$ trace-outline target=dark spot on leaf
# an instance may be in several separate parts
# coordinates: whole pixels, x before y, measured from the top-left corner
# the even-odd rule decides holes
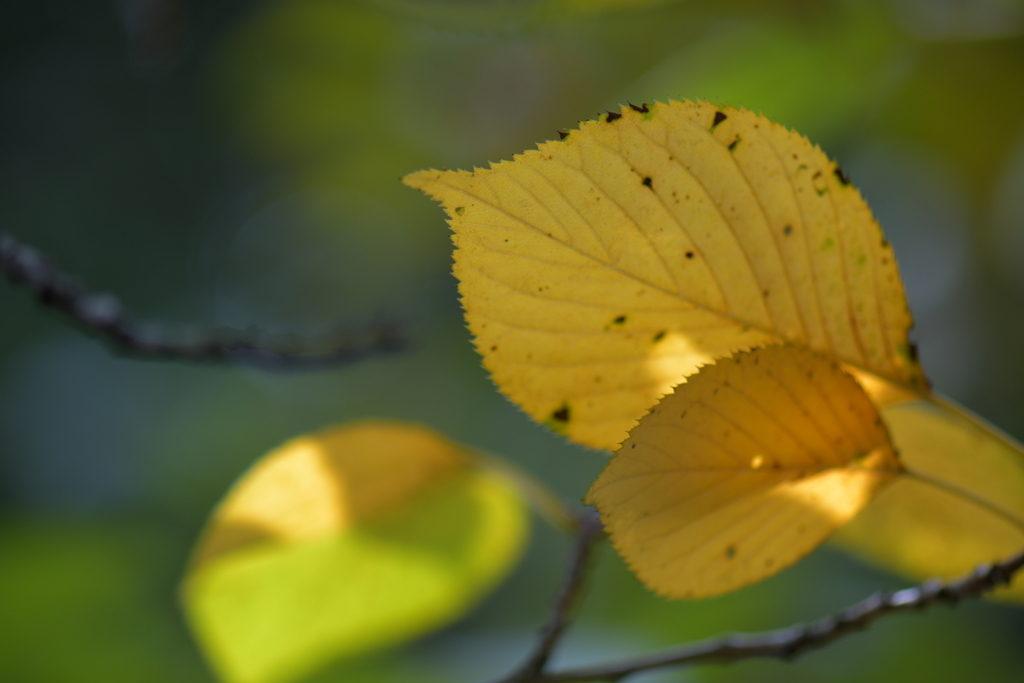
[[[733,559],[737,553],[735,546],[729,545],[725,550],[725,557],[728,559]]]
[[[631,446],[631,449],[635,449],[636,448],[636,444],[634,442]]]
[[[642,184],[648,187],[648,188],[652,188],[652,178],[648,176],[643,179]]]
[[[629,103],[630,108],[639,113],[648,113],[649,111],[648,104],[644,103],[639,107],[631,103]]]
[[[737,146],[741,140],[741,139],[738,135],[737,137],[733,142],[729,144],[728,148],[730,151],[734,151]]]
[[[607,114],[606,122],[610,123],[622,117],[622,114],[609,111]]]
[[[571,420],[571,410],[568,403],[564,403],[561,407],[551,413],[551,420],[561,423],[566,424]]]
[[[557,131],[560,140],[564,140],[569,134],[568,132],[560,130]]]
[[[687,251],[684,256],[688,259],[693,259],[695,255],[693,251]]]
[[[490,349],[492,352],[497,351],[498,347],[497,345],[492,345]]]
[[[627,319],[627,315],[619,315],[613,320],[613,324],[621,325],[625,323]]]
[[[848,176],[841,167],[837,165],[834,170],[835,175],[842,185],[850,185],[850,180]]]
[[[784,235],[791,235],[793,231],[793,227],[790,225],[786,225],[783,230]]]
[[[908,349],[910,358],[914,361],[918,361],[918,347],[916,343],[910,343]]]
[[[716,111],[713,121],[712,126],[712,130],[718,125],[725,120],[727,117],[724,113],[720,111]]]
[[[460,216],[462,216],[465,212],[465,206],[455,207],[455,213]]]
[[[665,336],[666,335],[666,331],[662,330],[655,334],[652,341],[656,343],[662,340]]]

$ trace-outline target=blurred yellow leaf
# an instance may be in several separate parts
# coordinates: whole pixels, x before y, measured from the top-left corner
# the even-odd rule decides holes
[[[263,683],[292,680],[332,660],[391,645],[437,628],[461,616],[509,570],[520,554],[526,533],[525,511],[511,484],[492,470],[474,466],[471,453],[428,429],[399,422],[361,422],[294,439],[265,457],[239,481],[214,513],[197,551],[184,587],[185,604],[193,627],[217,671],[231,683]]]
[[[701,369],[643,417],[588,493],[588,502],[597,504],[615,546],[646,586],[671,598],[696,598],[721,594],[758,581],[798,561],[859,512],[879,489],[902,472],[877,409],[856,381],[833,362],[800,347],[786,345],[744,352]]]
[[[911,320],[892,251],[861,196],[837,166],[805,138],[748,111],[717,107],[707,102],[671,102],[613,112],[509,161],[472,171],[421,171],[403,179],[441,202],[449,216],[456,248],[454,269],[475,343],[497,385],[529,414],[582,444],[609,449],[622,442],[631,426],[660,397],[703,364],[741,350],[783,341],[808,346],[841,362],[864,378],[865,388],[879,401],[928,388],[907,336]]]
[[[981,562],[1000,560],[1024,548],[1024,530],[968,498],[907,476],[889,487],[855,520],[835,537],[841,546],[862,555],[874,563],[915,578],[950,578],[963,574]],[[910,470],[950,483],[1024,521],[1024,462],[1018,445],[975,418],[922,401],[885,408],[882,413],[904,465]],[[997,591],[994,596],[1024,601],[1024,582],[1017,580],[1010,588]]]

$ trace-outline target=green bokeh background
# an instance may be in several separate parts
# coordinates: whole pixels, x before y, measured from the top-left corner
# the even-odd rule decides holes
[[[758,110],[810,136],[841,163],[864,193],[895,246],[914,311],[923,362],[937,387],[1022,439],[1024,419],[1024,4],[1012,0],[634,1],[618,0],[219,0],[8,0],[0,5],[0,225],[96,289],[117,292],[141,318],[208,327],[228,325],[316,335],[381,314],[401,320],[415,347],[409,353],[316,373],[268,373],[252,369],[143,362],[117,358],[12,287],[0,282],[0,680],[18,683],[213,681],[180,616],[176,590],[191,545],[215,501],[254,459],[290,436],[356,417],[402,418],[429,424],[456,440],[512,458],[569,498],[581,497],[605,456],[569,445],[529,421],[492,388],[461,323],[443,215],[430,201],[396,182],[401,175],[427,166],[468,168],[505,158],[620,103],[699,97]],[[815,617],[901,581],[827,548],[779,576],[727,597],[694,603],[671,603],[645,593],[611,552],[604,552],[578,624],[559,653],[560,663],[589,663],[732,629],[768,628]],[[1024,610],[979,602],[886,622],[795,663],[755,662],[653,675],[640,681],[1018,681],[1024,664]],[[568,543],[539,524],[526,559],[507,583],[464,621],[396,652],[332,668],[311,681],[480,683],[504,673],[527,650],[550,602]]]

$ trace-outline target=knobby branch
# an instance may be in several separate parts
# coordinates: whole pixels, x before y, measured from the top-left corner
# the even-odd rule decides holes
[[[594,545],[602,536],[602,528],[595,512],[589,508],[580,518],[575,546],[570,556],[566,577],[551,614],[532,653],[517,670],[494,683],[580,683],[619,682],[633,675],[653,670],[712,663],[723,664],[756,658],[767,658],[789,661],[807,652],[822,648],[852,633],[864,630],[884,616],[905,612],[917,612],[936,604],[954,605],[963,600],[981,597],[999,587],[1007,585],[1024,566],[1024,551],[1002,561],[978,566],[970,573],[958,579],[946,582],[933,579],[917,586],[893,592],[879,592],[835,614],[810,623],[756,633],[734,633],[685,644],[649,655],[587,667],[549,671],[547,664],[578,603]]]
[[[0,231],[0,270],[12,284],[27,287],[39,304],[60,312],[85,331],[103,341],[116,353],[142,359],[245,364],[266,369],[285,370],[320,369],[352,363],[374,355],[399,351],[408,347],[393,321],[376,320],[333,336],[328,340],[304,340],[296,345],[291,334],[288,343],[275,343],[275,336],[252,328],[245,331],[227,328],[191,335],[156,332],[133,321],[125,312],[120,300],[110,293],[90,291],[60,271],[39,251],[21,243],[8,233]]]

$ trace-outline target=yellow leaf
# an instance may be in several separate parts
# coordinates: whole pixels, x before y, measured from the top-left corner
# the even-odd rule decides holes
[[[441,626],[461,616],[511,568],[521,551],[526,531],[525,511],[511,483],[493,470],[475,466],[473,454],[428,429],[403,423],[369,421],[336,428],[292,440],[264,458],[238,482],[213,515],[185,582],[184,597],[191,624],[215,668],[230,683],[264,683],[293,680],[330,661],[398,643]]]
[[[697,598],[721,594],[761,580],[799,560],[860,511],[878,490],[902,472],[879,414],[862,388],[835,363],[798,346],[769,346],[721,360],[700,370],[643,417],[588,493],[588,501],[598,506],[614,545],[648,588],[672,598]]]
[[[956,577],[981,563],[1002,559],[1024,548],[1024,532],[1020,523],[1014,524],[988,507],[994,505],[1019,520],[1024,520],[1024,464],[1019,445],[1002,436],[997,430],[953,409],[922,401],[885,408],[882,414],[906,468],[970,493],[965,497],[912,477],[902,478],[887,489],[855,520],[836,535],[840,545],[884,567],[918,579]],[[1024,582],[1017,580],[1010,588],[997,591],[993,596],[1024,601]],[[983,504],[973,501],[971,497],[983,499]]]
[[[470,329],[497,386],[533,417],[579,442],[598,448],[613,448],[654,402],[703,364],[743,349],[784,342],[807,346],[847,365],[879,401],[926,391],[928,386],[906,334],[912,323],[892,251],[864,201],[839,168],[805,138],[749,111],[716,107],[706,102],[672,102],[610,113],[510,161],[471,171],[420,171],[403,180],[442,202],[454,233],[456,274]]]

